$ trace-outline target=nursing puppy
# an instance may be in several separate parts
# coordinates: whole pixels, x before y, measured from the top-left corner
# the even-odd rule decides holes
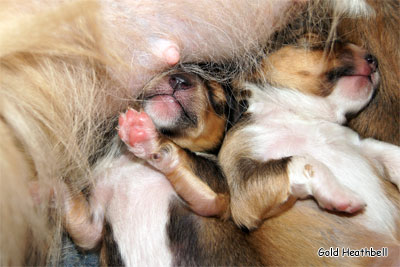
[[[97,181],[88,203],[83,196],[69,198],[66,190],[66,208],[65,225],[68,232],[78,246],[87,249],[95,248],[103,236],[104,218],[109,225],[113,237],[118,248],[117,253],[108,252],[109,243],[105,241],[102,256],[104,264],[113,265],[121,261],[115,258],[120,252],[123,263],[129,266],[144,264],[151,266],[168,264],[181,265],[261,265],[262,262],[255,251],[248,243],[243,232],[230,221],[225,222],[215,218],[202,217],[193,213],[192,208],[199,215],[221,215],[228,210],[229,196],[226,181],[216,161],[216,156],[209,153],[205,154],[196,152],[214,152],[218,150],[228,125],[238,118],[241,108],[234,100],[227,89],[215,82],[208,82],[193,74],[173,71],[152,81],[143,94],[143,108],[146,113],[129,110],[119,118],[119,136],[129,144],[129,148],[135,155],[145,159],[158,169],[157,170],[128,152],[112,160],[111,165],[103,165],[99,168]],[[181,235],[182,227],[190,232],[189,236]],[[175,191],[180,192],[182,199],[176,195]],[[151,205],[146,204],[150,198],[152,201]]]
[[[130,99],[140,93],[142,86],[155,74],[171,66],[179,59],[183,62],[208,60],[218,62],[233,61],[240,66],[251,64],[251,58],[273,31],[285,24],[291,13],[286,11],[293,1],[279,1],[279,3],[246,1],[141,1],[137,0],[103,1],[21,1],[5,0],[0,2],[0,31],[1,113],[0,130],[5,136],[0,146],[1,168],[1,188],[0,261],[5,265],[56,265],[61,251],[61,234],[60,221],[64,203],[61,197],[50,194],[60,181],[66,181],[73,194],[86,190],[93,183],[92,168],[99,155],[109,150],[104,145],[104,135],[113,127],[111,118],[127,108]],[[340,13],[351,14],[367,13],[364,0],[339,1]],[[331,7],[336,1],[322,1],[315,6]],[[298,5],[293,8],[297,14],[306,1],[295,1]]]

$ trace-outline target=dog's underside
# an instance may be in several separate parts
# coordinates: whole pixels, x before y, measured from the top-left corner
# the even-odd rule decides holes
[[[59,251],[60,222],[63,199],[59,195],[50,193],[59,180],[66,180],[74,194],[92,186],[91,164],[109,149],[103,147],[104,134],[115,126],[104,122],[128,107],[132,91],[116,79],[111,78],[108,71],[110,66],[115,67],[114,57],[104,58],[104,50],[99,37],[103,34],[94,26],[98,23],[92,15],[93,3],[83,1],[85,5],[68,5],[59,10],[49,10],[40,21],[34,15],[17,24],[19,17],[11,21],[11,27],[2,27],[0,32],[3,36],[1,54],[1,111],[0,128],[4,138],[0,147],[2,161],[1,170],[1,241],[0,261],[5,264],[40,264],[57,262]],[[298,202],[293,208],[279,216],[271,218],[257,230],[248,234],[241,232],[230,223],[225,223],[217,219],[199,217],[188,210],[162,175],[140,162],[135,163],[122,156],[114,162],[124,164],[128,172],[147,173],[150,177],[146,188],[139,184],[132,192],[142,196],[142,200],[126,210],[132,217],[132,224],[125,227],[137,227],[138,239],[132,241],[137,253],[148,252],[152,248],[143,246],[142,240],[148,240],[149,229],[154,227],[155,232],[164,232],[161,221],[153,222],[151,215],[147,221],[136,212],[151,202],[151,209],[176,210],[179,218],[172,217],[163,221],[168,224],[168,235],[183,243],[173,242],[176,253],[175,262],[191,262],[200,255],[219,256],[228,255],[232,251],[240,252],[225,242],[227,228],[235,234],[230,240],[241,244],[247,256],[261,255],[270,264],[306,265],[315,260],[315,264],[354,261],[369,261],[365,258],[351,259],[316,258],[318,247],[329,247],[333,245],[363,247],[367,244],[375,247],[388,246],[390,252],[399,249],[380,235],[357,225],[346,217],[321,211],[311,200]],[[398,79],[395,71],[399,66],[399,57],[397,28],[399,24],[398,14],[391,11],[398,9],[398,1],[370,1],[376,12],[377,17],[366,19],[351,19],[339,23],[339,34],[367,48],[378,56],[381,66],[383,83],[372,103],[366,110],[369,115],[362,113],[351,121],[351,125],[363,135],[398,144],[399,140],[399,108]],[[125,179],[132,183],[132,177],[120,177],[120,183],[115,184],[122,194],[130,190],[124,186]],[[200,238],[210,233],[205,226],[214,225],[222,231],[214,237]],[[115,226],[115,236],[123,237],[124,228]],[[32,181],[39,180],[39,195],[34,186],[26,186]],[[224,191],[224,183],[218,186],[211,183],[211,189]],[[108,215],[116,220],[124,210]],[[153,259],[162,251],[153,247]],[[8,21],[12,13],[2,17],[2,23]],[[266,262],[255,256],[253,264]],[[204,252],[204,243],[214,249]],[[33,204],[32,195],[42,197]],[[182,246],[189,241],[199,246]],[[149,215],[150,208],[144,208],[143,215]],[[231,262],[228,256],[217,262]],[[165,188],[160,191],[152,191],[153,187]],[[118,207],[120,203],[112,202],[110,206]],[[221,58],[229,58],[233,55],[223,54]],[[217,254],[217,248],[228,253]],[[55,25],[69,25],[66,27],[52,27]],[[172,234],[177,227],[180,234]],[[214,163],[200,160],[205,165]],[[353,23],[357,28],[347,27]],[[109,173],[117,172],[117,167]],[[239,257],[234,252],[232,258]],[[106,180],[98,179],[100,184]],[[27,238],[32,245],[27,245]],[[197,262],[207,261],[203,258]]]

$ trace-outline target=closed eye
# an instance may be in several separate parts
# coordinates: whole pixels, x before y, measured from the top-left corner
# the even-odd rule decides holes
[[[333,83],[337,81],[339,79],[344,76],[349,76],[354,74],[354,67],[352,66],[343,66],[334,69],[328,72],[327,73],[326,75],[329,82]]]

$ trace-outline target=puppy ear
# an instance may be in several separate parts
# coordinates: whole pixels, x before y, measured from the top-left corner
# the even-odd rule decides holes
[[[297,40],[297,46],[304,48],[313,49],[319,48],[323,48],[324,44],[324,41],[320,35],[311,32],[305,34]]]

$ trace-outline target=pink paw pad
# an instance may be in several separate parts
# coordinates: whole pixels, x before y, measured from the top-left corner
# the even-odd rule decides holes
[[[353,200],[351,202],[351,200],[341,203],[337,203],[337,204],[334,208],[334,210],[341,211],[341,212],[354,213],[359,211],[365,208],[366,204],[362,201],[355,199]]]
[[[327,198],[321,197],[317,198],[320,205],[326,209],[329,210],[350,213],[355,213],[364,209],[366,205],[365,202],[355,195],[334,195],[332,198],[332,196]]]
[[[150,141],[156,137],[157,133],[154,125],[150,117],[144,112],[139,112],[130,108],[125,114],[121,114],[119,118],[119,128],[118,133],[122,141],[124,141],[128,146],[134,147],[143,143]]]

